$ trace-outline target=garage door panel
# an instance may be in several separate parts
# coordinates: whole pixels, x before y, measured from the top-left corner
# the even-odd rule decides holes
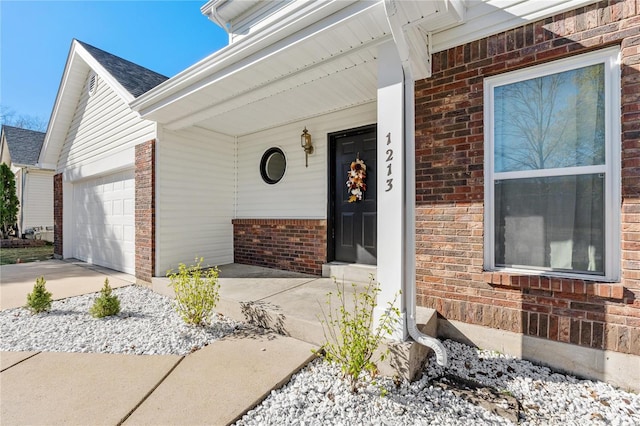
[[[89,262],[129,273],[135,273],[135,234],[134,199],[135,193],[134,174],[133,170],[105,176],[74,185],[74,257]]]

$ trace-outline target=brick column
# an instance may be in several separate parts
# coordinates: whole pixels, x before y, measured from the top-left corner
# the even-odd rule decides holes
[[[54,176],[53,181],[54,210],[53,214],[54,222],[54,256],[57,258],[63,258],[63,183],[62,174],[60,173]]]
[[[155,269],[155,148],[156,140],[151,140],[135,146],[135,267],[135,273],[137,280],[150,285]]]

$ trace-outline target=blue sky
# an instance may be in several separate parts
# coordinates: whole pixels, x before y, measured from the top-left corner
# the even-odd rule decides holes
[[[200,8],[207,0],[187,1],[60,1],[0,0],[0,106],[14,110],[17,115],[27,115],[49,120],[73,37],[74,38],[170,77],[226,45],[228,37],[223,30],[201,14]]]

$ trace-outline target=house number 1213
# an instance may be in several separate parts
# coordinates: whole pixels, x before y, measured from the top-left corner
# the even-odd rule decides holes
[[[390,147],[386,151],[387,156],[385,161],[387,166],[387,172],[386,187],[385,192],[391,191],[393,187],[392,167],[393,155],[393,151]],[[391,136],[390,132],[386,135],[387,139],[387,146],[391,145]]]

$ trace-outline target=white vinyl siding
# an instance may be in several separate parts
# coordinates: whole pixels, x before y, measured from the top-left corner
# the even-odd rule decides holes
[[[328,157],[327,134],[375,123],[377,114],[375,102],[364,105],[317,117],[296,123],[238,138],[238,147],[237,218],[278,218],[323,219],[327,218]],[[260,162],[263,154],[271,147],[278,147],[284,152],[286,159],[286,170],[282,180],[272,185],[265,183],[260,175]],[[300,145],[300,136],[305,126],[311,135],[315,152],[308,157],[308,167],[305,167],[305,154]]]
[[[167,270],[177,268],[179,263],[192,264],[196,256],[204,258],[204,264],[217,265],[233,263],[233,231],[232,224],[234,205],[234,138],[222,135],[198,128],[191,128],[176,132],[164,130],[160,132],[156,147],[156,275],[164,276]]]
[[[57,167],[58,171],[67,171],[75,168],[84,167],[88,164],[131,148],[140,143],[153,139],[155,135],[155,123],[142,119],[128,107],[124,100],[113,91],[105,81],[98,77],[97,91],[93,96],[89,96],[87,90],[83,90],[58,160]],[[88,73],[85,82],[85,87],[91,74]]]
[[[132,274],[135,273],[135,195],[134,170],[129,170],[79,182],[73,185],[73,221],[64,225],[72,227],[73,231],[73,257],[88,262]]]
[[[53,172],[29,170],[26,173],[25,191],[23,196],[22,215],[23,222],[22,233],[28,228],[37,227],[53,227]]]

